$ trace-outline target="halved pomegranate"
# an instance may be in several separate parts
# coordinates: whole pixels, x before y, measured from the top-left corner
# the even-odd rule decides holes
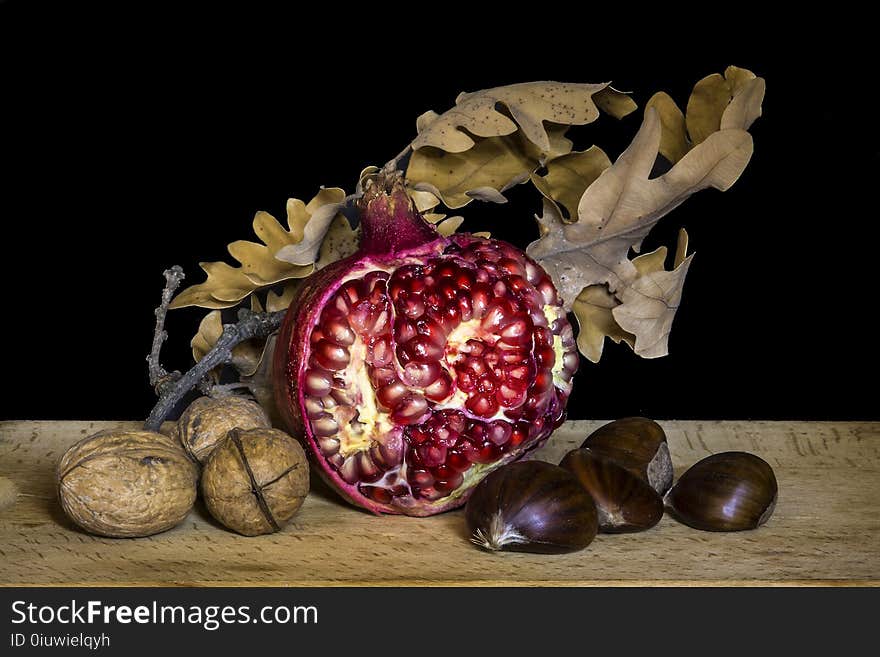
[[[475,485],[490,471],[540,445],[562,421],[578,359],[574,337],[553,284],[543,269],[510,243],[462,234],[444,238],[416,212],[399,177],[379,177],[369,182],[359,205],[362,234],[359,252],[316,273],[288,311],[276,345],[274,371],[277,405],[294,435],[303,437],[318,472],[350,502],[376,512],[429,515],[462,505]]]

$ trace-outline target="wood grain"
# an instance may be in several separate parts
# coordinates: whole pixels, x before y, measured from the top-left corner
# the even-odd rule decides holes
[[[425,519],[373,516],[341,503],[332,493],[316,485],[295,520],[278,534],[247,538],[226,531],[210,519],[199,505],[178,528],[146,539],[109,539],[94,537],[77,530],[63,514],[54,496],[53,470],[62,453],[72,442],[105,428],[137,428],[134,422],[17,421],[0,423],[0,476],[12,480],[22,492],[12,505],[0,510],[0,585],[283,585],[287,586],[516,585],[585,586],[880,585],[880,423],[664,421],[677,474],[697,460],[715,451],[744,450],[760,455],[774,467],[779,483],[779,501],[771,521],[756,531],[725,534],[701,532],[682,526],[666,516],[656,528],[637,535],[600,535],[584,552],[555,556],[483,552],[469,544],[461,510]],[[602,422],[568,422],[539,453],[540,458],[555,462]]]

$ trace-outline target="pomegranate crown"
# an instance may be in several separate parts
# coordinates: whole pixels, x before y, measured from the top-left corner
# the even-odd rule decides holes
[[[374,254],[395,253],[418,247],[437,239],[439,235],[434,227],[422,218],[406,190],[402,174],[398,171],[390,172],[383,171],[366,179],[364,183],[364,192],[358,203],[361,228],[361,251]]]

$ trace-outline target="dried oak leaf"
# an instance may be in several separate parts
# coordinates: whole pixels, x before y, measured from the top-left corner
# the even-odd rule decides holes
[[[611,166],[611,161],[601,148],[594,146],[584,151],[575,151],[554,159],[546,164],[547,173],[542,176],[533,173],[531,180],[540,193],[550,200],[563,207],[567,213],[566,221],[576,221],[578,204],[584,192],[599,176],[604,170]]]
[[[638,134],[623,154],[588,187],[579,201],[577,222],[566,224],[554,203],[545,200],[543,216],[538,218],[543,235],[526,249],[550,274],[568,308],[575,310],[574,302],[585,289],[597,285],[605,285],[608,293],[621,303],[610,311],[620,330],[633,335],[633,347],[638,355],[656,357],[667,354],[668,330],[675,312],[689,260],[680,263],[673,272],[652,271],[642,274],[635,262],[628,259],[629,248],[639,252],[643,240],[660,218],[695,192],[708,187],[725,191],[738,179],[750,159],[753,148],[751,136],[743,128],[731,127],[716,131],[691,148],[667,173],[657,178],[648,179],[661,145],[662,123],[657,107],[648,107]],[[599,331],[594,303],[580,303],[578,309],[588,308],[593,314],[578,319]],[[597,355],[594,338],[585,339],[587,349],[584,355],[591,358]],[[611,335],[624,339],[615,329]],[[590,297],[602,296],[592,291]]]
[[[592,362],[598,362],[602,355],[605,337],[609,337],[616,343],[624,341],[632,347],[635,342],[635,336],[623,330],[614,319],[612,312],[621,303],[608,290],[607,284],[594,284],[584,288],[572,304],[572,310],[579,324],[577,343],[580,352]]]
[[[563,136],[569,126],[590,123],[598,117],[600,108],[619,119],[636,108],[632,99],[605,84],[576,84],[552,82],[532,82],[490,89],[458,96],[455,107],[441,115],[431,111],[424,114],[417,120],[418,137],[412,142],[412,153],[405,173],[413,190],[429,192],[453,209],[462,207],[475,199],[500,203],[506,202],[503,192],[515,185],[525,182],[541,165],[571,152],[572,142]]]
[[[170,304],[170,308],[196,306],[219,309],[233,306],[253,292],[285,280],[304,278],[314,271],[316,259],[324,237],[341,207],[345,194],[343,190],[336,188],[323,189],[307,204],[297,199],[290,199],[287,204],[287,230],[270,214],[261,211],[256,214],[253,223],[254,231],[264,244],[238,240],[229,245],[228,251],[242,266],[234,267],[222,262],[199,263],[208,276],[206,282],[185,288]],[[295,260],[283,261],[275,256],[286,249],[294,249]]]
[[[672,163],[678,162],[689,150],[717,131],[732,128],[748,129],[761,114],[766,85],[764,80],[746,69],[730,66],[725,71],[723,76],[717,73],[706,77],[696,84],[686,106],[686,115],[682,113],[674,101],[664,92],[658,92],[646,103],[646,108],[654,107],[659,114],[663,129],[659,152]]]
[[[563,136],[567,126],[551,126],[548,130],[551,140],[550,150],[545,152],[523,137],[521,133],[506,136],[481,139],[470,149],[464,152],[447,152],[438,148],[426,147],[414,152],[411,156],[406,171],[407,180],[414,191],[427,192],[442,200],[443,204],[452,209],[461,208],[475,199],[500,203],[506,202],[503,192],[516,185],[528,181],[531,174],[549,158],[559,157],[571,150],[572,142]]]
[[[338,213],[332,220],[322,241],[314,269],[320,269],[329,264],[352,254],[357,250],[359,239],[359,229],[352,229],[347,219]],[[239,344],[233,349],[231,363],[242,377],[253,377],[266,356],[267,341],[263,340],[249,340]],[[194,359],[197,363],[212,349],[222,334],[223,328],[222,317],[219,310],[209,312],[202,320],[197,333],[190,342]],[[266,289],[265,303],[261,303],[259,295],[262,290],[256,290],[250,293],[251,311],[256,312],[274,312],[286,309],[295,297],[304,279],[292,279],[285,282],[280,294],[271,288]],[[216,380],[218,372],[212,372]]]
[[[632,347],[637,354],[646,358],[662,357],[668,353],[668,338],[675,314],[680,304],[684,281],[693,256],[687,254],[687,233],[681,229],[673,268],[670,272],[664,269],[667,247],[661,247],[652,253],[641,255],[632,261],[638,273],[632,283],[618,292],[621,303],[612,310],[613,318],[622,330],[635,337]]]
[[[625,111],[616,97],[625,95],[610,88],[608,83],[584,84],[542,81],[509,85],[459,95],[453,108],[440,115],[430,110],[417,119],[418,135],[411,145],[414,151],[430,146],[452,153],[459,153],[475,147],[475,141],[470,135],[478,137],[495,137],[511,135],[519,128],[524,136],[542,152],[551,151],[551,138],[544,125],[544,121],[568,126],[586,124],[598,119],[599,111],[594,95],[604,91],[600,101],[613,112]]]

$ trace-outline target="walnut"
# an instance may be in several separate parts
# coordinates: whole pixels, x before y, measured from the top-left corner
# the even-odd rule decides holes
[[[203,499],[210,513],[226,527],[247,536],[271,533],[280,530],[299,510],[309,490],[309,472],[305,454],[299,443],[284,432],[273,429],[254,429],[246,431],[233,429],[211,455],[203,469],[201,485]]]
[[[197,496],[198,467],[186,454],[177,442],[161,434],[145,431],[103,431],[81,440],[68,449],[59,462],[56,473],[58,493],[63,510],[75,523],[90,533],[112,537],[138,537],[152,535],[169,529],[183,521],[192,507]]]
[[[217,398],[201,397],[192,402],[179,419],[177,424],[178,434],[184,449],[194,458],[204,465],[216,445],[225,438],[228,431],[234,428],[246,430],[256,428],[267,428],[271,426],[263,409],[255,402],[244,397],[231,395]]]

